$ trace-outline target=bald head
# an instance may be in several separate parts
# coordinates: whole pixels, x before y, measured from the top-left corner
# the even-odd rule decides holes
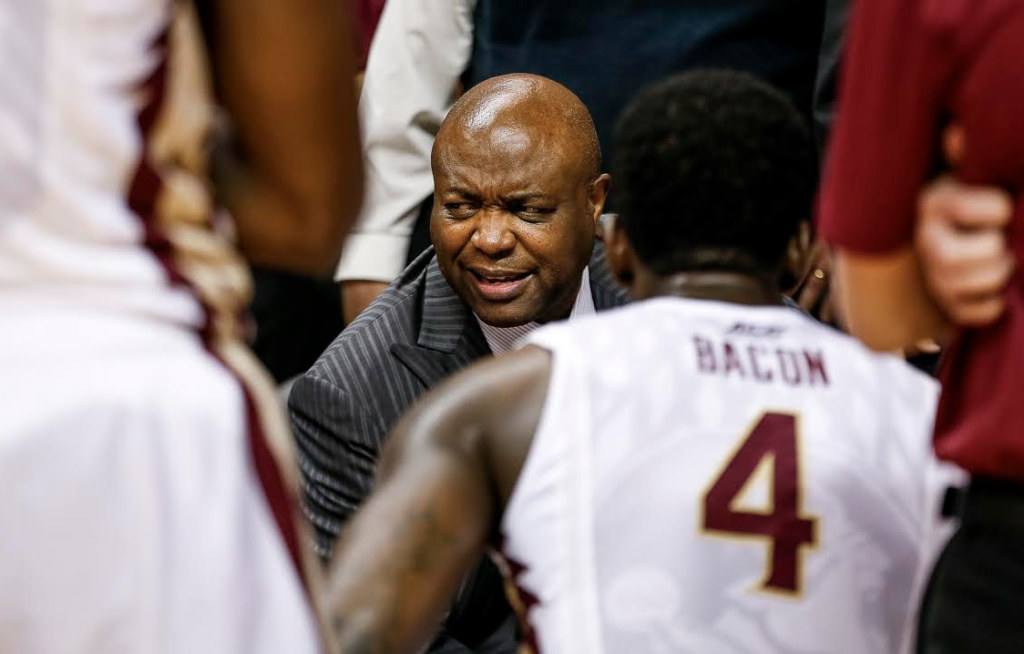
[[[561,84],[544,77],[528,74],[510,74],[489,79],[471,88],[455,103],[439,129],[434,148],[434,158],[446,155],[445,150],[453,140],[471,141],[481,146],[488,145],[513,152],[541,143],[549,156],[560,156],[563,165],[575,170],[588,181],[598,176],[601,166],[601,151],[596,131],[588,109],[577,96]]]
[[[591,258],[597,226],[608,190],[609,176],[600,172],[600,151],[592,119],[583,103],[565,87],[542,77],[516,74],[490,79],[468,91],[452,108],[438,132],[431,157],[435,189],[430,231],[439,267],[451,287],[481,321],[492,326],[507,327],[567,318],[581,289],[582,273]]]

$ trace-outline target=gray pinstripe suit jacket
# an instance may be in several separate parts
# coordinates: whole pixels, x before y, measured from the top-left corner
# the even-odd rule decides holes
[[[339,531],[372,489],[376,461],[390,429],[405,410],[428,388],[491,351],[473,314],[446,282],[430,248],[409,266],[395,282],[337,337],[312,368],[293,385],[289,398],[289,413],[297,444],[305,494],[304,511],[316,529],[318,554],[328,558]],[[508,612],[496,570],[488,560],[471,575],[446,622],[447,630],[461,642],[483,641]],[[591,291],[597,311],[625,304],[627,296],[614,282],[604,260],[603,247],[598,243],[590,264]],[[439,644],[448,641],[443,637],[435,643],[434,652],[470,651]],[[478,651],[509,652],[516,649],[509,634],[507,645]]]

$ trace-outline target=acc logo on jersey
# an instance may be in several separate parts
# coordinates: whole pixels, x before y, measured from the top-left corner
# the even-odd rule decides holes
[[[769,325],[757,325],[746,323],[734,323],[730,328],[726,330],[726,335],[741,335],[759,337],[770,337],[779,335],[784,331],[784,327]]]

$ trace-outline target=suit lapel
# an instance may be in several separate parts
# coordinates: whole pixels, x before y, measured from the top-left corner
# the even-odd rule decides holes
[[[450,287],[440,271],[436,259],[432,259],[426,268],[419,333],[416,344],[396,343],[391,346],[391,353],[412,372],[428,388],[476,359],[492,353],[476,320],[469,309]]]
[[[472,325],[473,329],[468,330],[467,337],[462,347],[450,352],[444,352],[416,345],[396,343],[391,346],[391,353],[404,365],[428,388],[478,359],[492,354],[478,326]]]

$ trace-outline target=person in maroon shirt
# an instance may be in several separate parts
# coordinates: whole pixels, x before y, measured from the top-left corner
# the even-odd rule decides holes
[[[926,337],[949,336],[950,343],[940,374],[944,389],[936,421],[936,451],[941,458],[958,463],[972,474],[972,483],[960,508],[962,523],[936,568],[922,615],[920,641],[924,652],[1020,652],[1024,643],[1024,402],[1018,396],[1024,386],[1024,282],[1013,270],[1013,261],[1024,253],[1024,205],[1018,201],[1024,189],[1024,129],[1019,108],[1024,104],[1024,4],[1014,0],[862,0],[855,9],[840,96],[840,109],[824,179],[820,225],[822,236],[836,248],[836,271],[849,330],[876,349],[900,348]],[[1013,212],[1004,210],[998,192],[989,193],[978,228],[943,240],[941,220],[926,220],[934,205],[921,203],[922,220],[916,221],[918,192],[940,168],[942,132],[952,121],[962,127],[964,145],[956,175],[962,182],[1000,186],[1013,197]],[[936,274],[935,242],[990,253],[966,267],[967,277]],[[931,194],[942,202],[942,187]],[[1012,213],[1004,231],[1000,221]]]

